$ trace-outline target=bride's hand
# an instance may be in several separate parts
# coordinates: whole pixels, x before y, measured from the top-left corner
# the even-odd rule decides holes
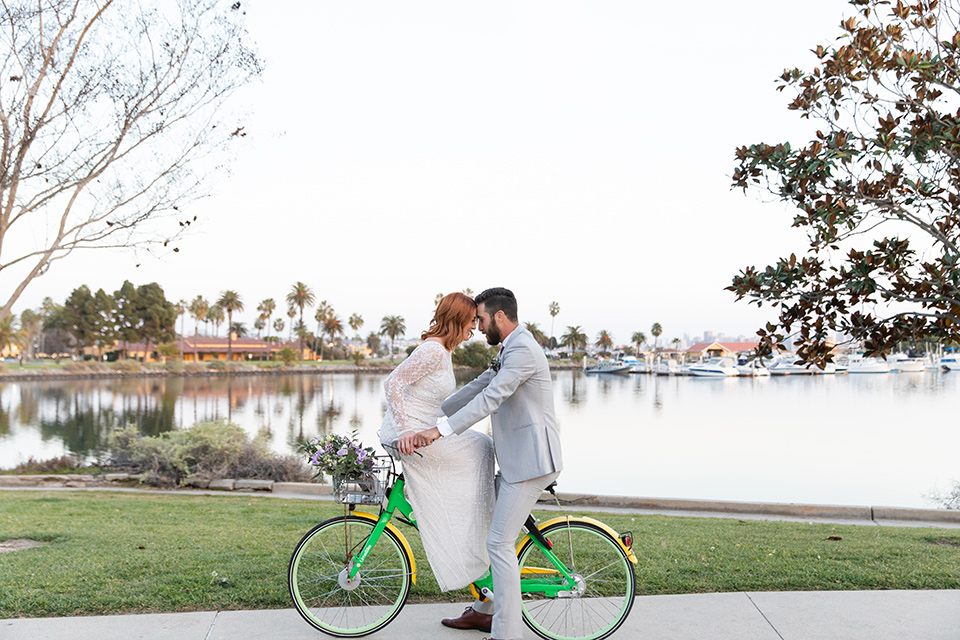
[[[397,446],[401,454],[406,455],[410,455],[414,453],[415,449],[422,445],[419,444],[420,440],[420,435],[415,433],[412,431],[406,431],[399,437]]]

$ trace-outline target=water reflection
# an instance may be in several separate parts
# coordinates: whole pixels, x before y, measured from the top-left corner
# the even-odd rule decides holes
[[[553,373],[558,418],[563,439],[566,468],[561,478],[562,490],[611,494],[813,503],[930,506],[922,497],[934,489],[946,489],[960,474],[953,453],[960,447],[960,432],[953,428],[959,378],[946,373],[741,379],[709,379],[639,376],[586,376],[578,370]],[[20,382],[0,384],[0,468],[10,468],[30,457],[47,458],[68,453],[89,458],[100,456],[108,436],[119,427],[134,423],[143,434],[154,435],[214,419],[231,419],[253,436],[261,432],[275,451],[290,453],[305,439],[330,433],[358,433],[365,444],[374,444],[385,409],[382,388],[384,374],[263,376]],[[460,385],[473,377],[458,375]]]

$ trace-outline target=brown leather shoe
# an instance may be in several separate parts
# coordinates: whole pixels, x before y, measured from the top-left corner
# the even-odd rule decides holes
[[[490,633],[493,615],[488,614],[477,613],[471,606],[467,606],[460,618],[450,619],[444,619],[440,622],[445,626],[452,628],[466,630],[479,630]]]

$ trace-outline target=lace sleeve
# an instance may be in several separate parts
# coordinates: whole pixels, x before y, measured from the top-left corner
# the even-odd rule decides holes
[[[443,358],[443,347],[437,343],[427,342],[420,346],[390,374],[384,383],[385,394],[388,406],[394,420],[398,435],[414,430],[408,426],[408,420],[404,405],[404,393],[406,388],[428,375],[436,371],[441,367]],[[431,347],[426,345],[435,345]]]

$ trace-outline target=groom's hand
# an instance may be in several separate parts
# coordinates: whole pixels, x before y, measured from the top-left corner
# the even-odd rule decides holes
[[[438,428],[435,427],[430,429],[420,432],[416,435],[420,438],[422,443],[418,446],[428,446],[441,437],[441,435]]]

